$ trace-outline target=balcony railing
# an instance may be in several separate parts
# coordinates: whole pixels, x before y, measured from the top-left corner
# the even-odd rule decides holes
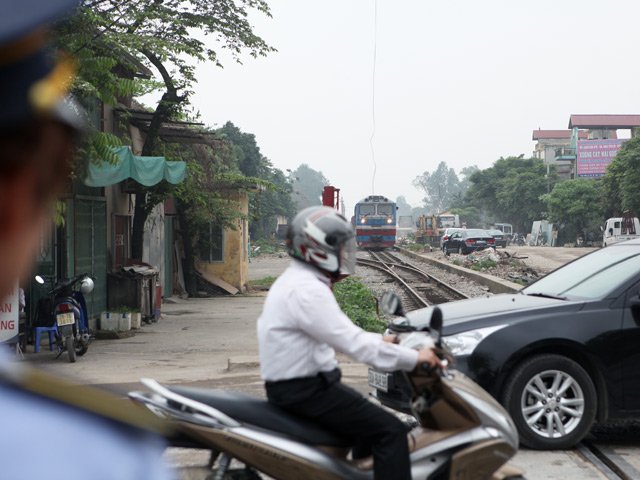
[[[555,157],[554,157],[556,161],[561,160],[576,160],[576,149],[569,147],[563,147],[555,149]]]

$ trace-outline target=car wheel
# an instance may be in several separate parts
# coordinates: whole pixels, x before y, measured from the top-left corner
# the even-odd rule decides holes
[[[549,354],[545,354],[529,358],[519,365],[508,378],[504,391],[502,402],[515,422],[523,445],[536,449],[567,449],[579,442],[589,431],[595,418],[597,406],[596,390],[589,375],[579,364],[564,356]]]
[[[458,246],[457,251],[458,254],[464,254],[463,248],[460,244],[460,246]]]

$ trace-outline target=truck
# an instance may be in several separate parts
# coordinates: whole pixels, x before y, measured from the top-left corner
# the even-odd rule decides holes
[[[605,247],[612,244],[623,241],[638,238],[640,238],[640,226],[639,219],[629,212],[625,212],[622,217],[613,217],[606,220],[604,227],[600,227],[603,232],[603,239],[602,246]]]

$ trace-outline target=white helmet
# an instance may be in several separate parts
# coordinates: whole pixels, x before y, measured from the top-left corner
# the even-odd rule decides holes
[[[94,284],[93,280],[89,277],[86,277],[81,281],[80,286],[80,290],[84,295],[88,294],[92,292],[94,288]]]
[[[313,206],[303,210],[296,215],[288,229],[287,236],[288,252],[292,257],[302,261],[330,274],[334,277],[348,276],[354,273],[356,262],[355,230],[349,221],[334,209],[323,206]]]

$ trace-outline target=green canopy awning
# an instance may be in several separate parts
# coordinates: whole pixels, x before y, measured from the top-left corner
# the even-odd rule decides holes
[[[90,163],[87,176],[84,183],[88,186],[95,187],[103,187],[116,184],[130,178],[145,186],[150,186],[158,184],[163,180],[173,184],[177,184],[183,181],[186,173],[186,163],[182,161],[167,161],[164,157],[134,156],[129,146],[125,146],[114,149],[120,160],[116,165],[103,162],[99,165]]]

